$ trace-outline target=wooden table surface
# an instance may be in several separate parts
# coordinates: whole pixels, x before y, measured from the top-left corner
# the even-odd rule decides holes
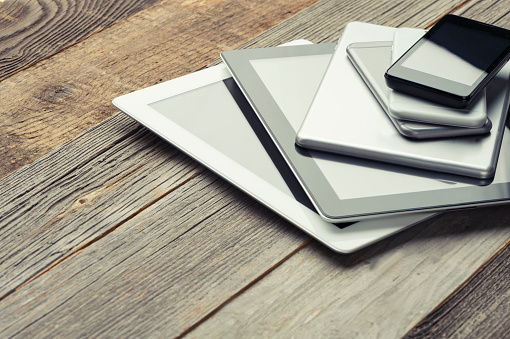
[[[510,337],[510,208],[502,206],[446,213],[351,255],[335,254],[111,106],[111,100],[117,96],[198,70],[216,61],[221,50],[257,46],[272,46],[302,37],[318,43],[337,41],[345,24],[353,20],[387,25],[427,28],[448,12],[510,28],[510,2],[491,0],[402,0],[398,1],[270,0],[117,0],[0,0],[0,221],[0,337],[269,337],[393,338],[398,337]]]

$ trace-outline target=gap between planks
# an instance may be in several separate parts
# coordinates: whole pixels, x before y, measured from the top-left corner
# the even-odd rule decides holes
[[[434,313],[438,312],[450,302],[460,293],[466,288],[468,287],[470,282],[472,281],[487,268],[496,259],[506,250],[510,244],[510,238],[505,243],[501,245],[499,249],[485,262],[476,270],[461,284],[440,303],[424,317],[418,322],[404,335],[404,338],[411,338],[420,337],[427,332],[420,331],[420,327],[424,326],[427,321],[431,318]],[[448,312],[443,312],[447,313],[448,316]]]
[[[96,237],[94,237],[74,247],[68,255],[58,259],[33,277],[28,280],[18,287],[12,290],[0,297],[0,302],[8,297],[36,280],[60,264],[66,260],[71,258],[88,247],[99,241],[115,231],[128,222],[146,210],[150,207],[176,190],[182,187],[205,172],[203,169],[189,178],[180,183],[151,201],[122,220],[103,233]],[[135,168],[131,173],[136,170]]]
[[[265,271],[237,292],[235,293],[216,308],[207,314],[202,318],[190,327],[177,336],[176,338],[182,338],[191,332],[196,328],[206,321],[219,311],[225,306],[229,303],[248,290],[254,285],[260,281],[269,274],[290,258],[307,246],[314,240],[310,238],[306,240],[294,250],[284,257],[278,262]]]

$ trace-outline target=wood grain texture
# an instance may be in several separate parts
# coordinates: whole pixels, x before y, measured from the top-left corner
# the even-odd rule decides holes
[[[275,45],[288,40],[293,36],[299,36],[313,41],[317,43],[326,42],[337,42],[345,25],[352,20],[397,27],[422,27],[435,20],[442,13],[451,12],[460,1],[456,2],[430,1],[418,3],[407,1],[379,1],[365,4],[365,8],[352,11],[354,0],[340,2],[330,1],[321,1],[309,7],[303,12],[301,17],[295,16],[290,18],[272,29],[268,30],[256,38],[242,45],[242,48]],[[321,13],[328,20],[314,20],[315,13]],[[301,24],[304,16],[308,16],[306,25]]]
[[[366,314],[373,316],[370,331],[379,333],[375,320],[386,319],[381,326],[394,326],[381,311],[387,304],[393,307],[385,312],[413,320],[406,325],[411,326],[431,310],[426,307],[407,316],[409,310],[424,300],[443,297],[474,271],[508,236],[508,214],[503,207],[452,214],[422,224],[419,232],[409,231],[373,246],[369,250],[348,256],[335,255],[319,245],[299,250],[310,241],[302,233],[169,146],[161,146],[161,141],[120,114],[85,133],[81,137],[1,181],[0,187],[9,182],[16,190],[4,193],[5,200],[18,199],[2,216],[10,218],[7,227],[18,218],[26,218],[31,223],[17,224],[22,230],[17,246],[6,255],[19,256],[3,269],[16,273],[11,276],[19,279],[7,291],[15,289],[0,301],[0,330],[1,336],[138,336],[145,333],[162,336],[185,333],[202,323],[192,334],[218,334],[218,328],[204,333],[216,321],[225,322],[230,314],[224,311],[236,304],[245,310],[247,306],[239,301],[246,296],[254,303],[253,308],[238,314],[239,323],[262,319],[273,326],[263,327],[269,334],[275,334],[280,326],[287,328],[302,321],[311,326],[329,324],[329,337],[342,332],[342,323],[333,313],[346,311],[361,298],[365,300]],[[368,2],[345,2],[344,12],[320,12],[327,7],[318,6],[294,22],[296,32],[308,24],[313,35],[323,16],[343,27],[350,19],[362,20]],[[412,10],[425,10],[424,16],[443,9],[450,10],[452,4],[446,1],[415,5],[407,1],[396,7],[388,2],[387,12],[379,11],[378,20],[419,19]],[[146,23],[148,10],[132,18],[127,28],[134,36]],[[135,50],[125,51],[126,71],[137,65],[131,52],[146,50],[139,44]],[[125,75],[127,88],[144,79]],[[405,298],[392,288],[396,280],[408,294]],[[297,301],[312,291],[314,299],[305,305]],[[72,48],[92,48],[93,37]],[[264,311],[266,306],[283,315],[275,325],[277,314]],[[117,25],[99,35],[107,40]],[[366,303],[370,296],[379,298],[374,307]],[[145,40],[145,47],[158,45],[159,41]],[[402,333],[403,321],[390,333]],[[438,270],[438,282],[427,276]],[[50,250],[45,239],[56,239]],[[258,287],[270,283],[273,292]],[[101,163],[118,158],[111,167]],[[351,323],[364,329],[365,323],[355,323],[351,315]],[[154,74],[148,63],[143,65],[148,73]],[[30,241],[40,233],[45,234],[36,241]],[[314,304],[319,309],[306,313]],[[112,75],[113,82],[124,75]],[[322,312],[323,304],[333,306]],[[300,288],[284,289],[291,284]],[[43,179],[34,178],[40,171]],[[487,229],[478,227],[485,222]]]
[[[369,3],[364,3],[365,9],[355,7],[356,0],[349,0],[345,1],[320,1],[306,9],[298,16],[294,16],[288,19],[238,47],[239,48],[251,48],[275,46],[297,38],[307,39],[316,43],[331,42],[337,42],[345,25],[352,20],[397,27],[413,27],[422,28],[429,25],[443,15],[451,12],[464,2],[460,1],[451,2],[441,1],[413,2],[409,1],[376,1]],[[222,60],[218,58],[211,65],[218,64]],[[318,19],[318,14],[327,19],[322,20]]]
[[[29,0],[8,0],[0,3],[0,80],[5,78],[43,59],[48,57],[85,38],[104,29],[119,20],[146,8],[159,0],[120,0],[116,1],[96,0],[41,0],[37,1]]]
[[[510,246],[507,245],[498,253],[494,259],[480,271],[464,286],[445,302],[436,310],[430,314],[416,327],[405,335],[405,339],[418,338],[448,338],[452,337],[473,338],[510,338],[510,326],[509,322],[510,308]]]
[[[10,205],[1,211],[4,216],[0,256],[8,259],[1,263],[2,287],[22,281],[59,259],[54,267],[0,301],[0,337],[61,337],[98,336],[115,337],[147,335],[173,337],[184,331],[276,265],[284,258],[305,244],[307,239],[301,232],[223,180],[212,174],[123,115],[117,115],[47,157],[16,173],[30,176],[29,170],[40,171],[41,183],[16,181],[17,175],[7,176],[1,198]],[[103,138],[121,130],[132,130],[125,138],[108,144]],[[70,161],[65,157],[85,143],[92,143],[86,152],[80,152]],[[25,239],[12,246],[15,232],[27,232],[18,236]],[[64,174],[55,179],[55,172]]]
[[[256,2],[244,0],[182,0],[164,0],[109,28],[107,34],[97,34],[38,63],[23,72],[15,74],[1,82],[0,99],[0,159],[0,178],[31,162],[117,112],[110,101],[118,95],[186,74],[204,67],[220,54],[222,50],[231,48],[253,37],[318,0],[265,0]],[[74,9],[68,8],[53,12],[48,9],[44,14],[49,27],[52,19],[56,28],[70,27],[77,30],[85,28],[64,15],[76,10],[94,22],[96,16],[123,15],[121,10],[127,1],[91,1],[62,3],[74,5]],[[10,1],[5,3],[4,12],[11,16],[28,17],[24,22],[41,14],[38,8],[43,2],[29,1],[13,3],[27,5],[10,9]],[[107,14],[98,9],[88,17],[88,6],[94,5],[111,9]],[[34,49],[45,49],[43,40]],[[34,34],[44,34],[45,30],[40,27]],[[12,34],[16,32],[16,21],[13,21]],[[21,49],[28,37],[18,44]],[[33,23],[36,29],[45,22],[38,24]],[[19,14],[15,8],[23,8]]]
[[[72,143],[59,148],[44,158],[1,181],[0,188],[1,207],[0,215],[0,299],[46,268],[80,249],[84,245],[100,237],[156,200],[204,171],[197,164],[127,117],[119,115],[103,124],[92,129]],[[84,144],[88,146],[85,150],[79,148]]]
[[[459,15],[477,20],[499,26],[504,27],[508,29],[510,26],[510,8],[506,2],[495,0],[478,0],[476,1],[471,1],[455,11],[454,14]]]
[[[510,214],[506,206],[470,211],[449,213],[433,221],[424,223],[382,242],[371,248],[352,255],[339,255],[331,253],[317,243],[305,248],[293,256],[247,291],[222,308],[188,335],[191,339],[205,336],[235,338],[249,332],[254,337],[268,337],[375,338],[399,338],[450,294],[493,254],[510,235]]]

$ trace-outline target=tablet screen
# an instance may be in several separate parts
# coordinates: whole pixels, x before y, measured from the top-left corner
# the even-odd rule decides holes
[[[232,78],[228,78],[196,89],[149,104],[149,106],[165,117],[174,122],[217,150],[290,196],[292,196],[303,205],[316,212],[313,206],[281,155],[263,130],[261,124],[257,121],[253,111]]]
[[[245,133],[250,127],[237,105],[222,81],[221,81],[169,98],[148,105],[170,120],[175,122],[205,142],[255,173],[283,191],[291,193],[273,166],[267,166],[272,163],[255,135]],[[239,140],[236,144],[231,140]],[[229,138],[224,137],[228,132]],[[202,100],[195,100],[198,96]],[[232,129],[231,126],[240,126]],[[192,114],[193,118],[189,119]]]

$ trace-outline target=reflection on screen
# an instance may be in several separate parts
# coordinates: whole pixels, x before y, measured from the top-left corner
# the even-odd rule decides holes
[[[464,84],[470,86],[485,72],[476,67],[465,60],[460,56],[449,51],[445,48],[430,41],[426,40],[426,42],[419,46],[402,64],[402,66],[416,70],[442,78]]]
[[[255,70],[266,87],[274,98],[278,98],[278,104],[283,112],[294,112],[286,116],[295,131],[299,129],[306,113],[307,107],[304,111],[303,103],[310,103],[315,95],[315,90],[310,90],[310,86],[318,85],[331,58],[331,54],[304,56],[250,60],[251,65]],[[303,86],[304,82],[308,85]]]
[[[448,22],[444,22],[430,37],[411,54],[402,64],[403,66],[449,80],[467,85],[473,85],[480,76],[485,73],[491,65],[509,46],[509,40],[489,33],[455,24]]]
[[[150,104],[149,106],[219,151],[279,189],[292,196],[287,186],[243,115],[239,108],[222,81],[221,81]],[[198,96],[202,100],[195,100]]]

